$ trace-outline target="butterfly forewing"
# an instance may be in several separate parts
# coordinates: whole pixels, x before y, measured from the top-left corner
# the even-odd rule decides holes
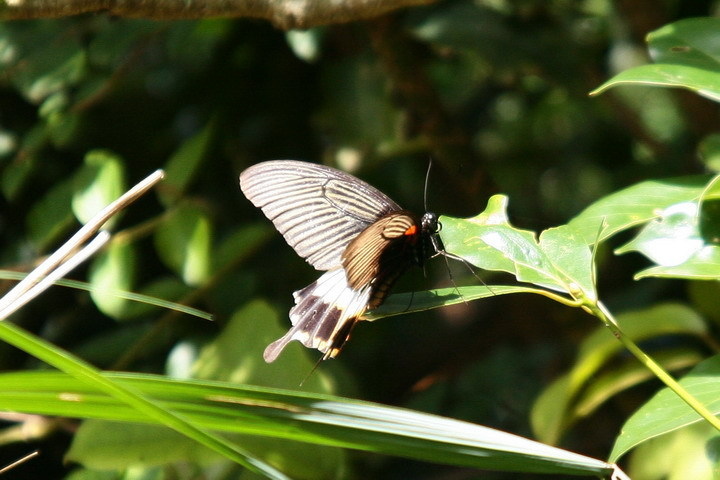
[[[245,170],[240,177],[241,189],[251,202],[262,209],[291,247],[317,269],[326,270],[340,265],[342,254],[349,242],[370,225],[389,212],[400,210],[399,206],[380,191],[351,175],[327,167],[298,161],[286,160],[259,163]]]

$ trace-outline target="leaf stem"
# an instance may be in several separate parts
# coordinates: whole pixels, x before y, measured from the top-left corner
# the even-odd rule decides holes
[[[672,390],[695,411],[715,428],[720,431],[720,420],[700,402],[679,384],[676,380],[648,355],[634,342],[627,336],[623,332],[613,315],[601,301],[584,303],[583,308],[601,320],[610,330],[617,339],[645,366],[650,370],[668,387]]]

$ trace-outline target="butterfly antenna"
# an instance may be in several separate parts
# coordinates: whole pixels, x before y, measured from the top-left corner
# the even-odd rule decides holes
[[[428,211],[428,189],[430,173],[432,165],[432,158],[430,158],[428,163],[428,167],[426,173],[425,183],[424,188],[424,207],[425,211]]]

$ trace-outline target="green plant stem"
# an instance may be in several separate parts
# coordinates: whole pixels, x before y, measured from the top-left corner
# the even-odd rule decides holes
[[[582,306],[593,315],[599,318],[611,331],[616,338],[645,366],[650,370],[667,386],[677,394],[677,395],[715,428],[720,432],[720,420],[700,402],[686,390],[667,372],[635,343],[627,336],[623,333],[613,315],[602,302],[598,301],[593,303],[586,303]]]

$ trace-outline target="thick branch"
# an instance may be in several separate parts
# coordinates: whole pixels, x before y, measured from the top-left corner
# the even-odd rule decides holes
[[[245,17],[267,19],[281,29],[311,28],[315,26],[347,22],[373,18],[404,7],[433,3],[436,0],[0,0],[0,19],[5,20],[61,17],[85,13],[105,12],[119,17],[142,18],[161,20],[206,18],[213,17]]]

